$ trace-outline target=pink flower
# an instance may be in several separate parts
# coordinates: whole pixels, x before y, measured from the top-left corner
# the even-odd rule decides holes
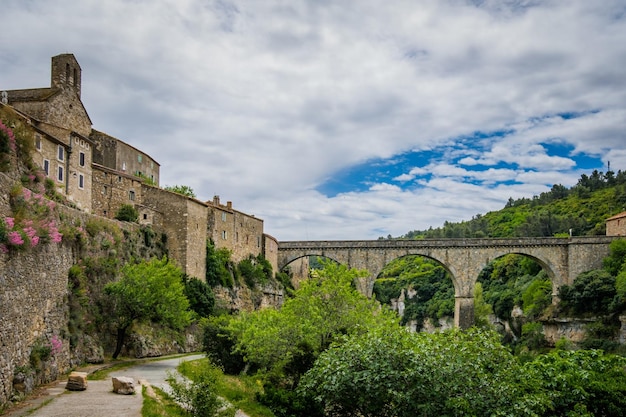
[[[31,238],[31,247],[36,247],[39,242],[40,239],[39,236],[34,236],[32,237]]]
[[[0,244],[0,253],[4,253],[5,254],[9,252],[9,250],[7,246],[3,244]]]
[[[18,246],[23,245],[24,241],[22,237],[19,232],[15,231],[13,231],[8,233],[8,239],[10,244],[16,246]]]
[[[23,188],[23,195],[26,200],[30,200],[30,199],[32,195],[32,191],[27,188]]]
[[[61,340],[55,335],[54,335],[51,340],[50,342],[52,355],[56,355],[62,352],[63,346],[63,344]]]
[[[6,217],[4,220],[6,225],[9,229],[12,229],[14,227],[15,221],[14,223],[14,218],[10,217]]]
[[[28,226],[24,228],[24,232],[31,240],[37,235],[37,231],[31,226]]]

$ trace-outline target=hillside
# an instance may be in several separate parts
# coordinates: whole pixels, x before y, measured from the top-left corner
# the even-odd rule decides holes
[[[398,238],[402,239],[441,238],[518,237],[538,237],[565,236],[570,233],[577,236],[588,235],[605,235],[605,220],[611,216],[626,210],[626,173],[620,170],[616,173],[609,171],[605,173],[595,170],[589,175],[583,174],[575,186],[568,188],[560,184],[554,185],[550,191],[531,198],[510,199],[502,210],[474,215],[471,220],[455,223],[446,221],[442,227],[411,231]]]

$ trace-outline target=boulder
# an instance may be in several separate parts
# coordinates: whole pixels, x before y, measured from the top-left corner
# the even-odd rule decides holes
[[[134,380],[129,377],[112,377],[113,392],[117,394],[128,395],[135,394]]]
[[[70,373],[66,386],[66,389],[72,391],[82,391],[87,389],[87,372],[79,372],[75,371]]]

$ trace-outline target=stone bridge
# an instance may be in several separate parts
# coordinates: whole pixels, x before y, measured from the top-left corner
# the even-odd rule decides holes
[[[409,255],[417,255],[430,258],[442,264],[451,276],[455,290],[455,326],[463,328],[470,327],[474,321],[473,294],[476,281],[481,271],[496,258],[509,254],[516,254],[530,257],[542,266],[552,281],[553,299],[558,292],[558,288],[565,284],[571,284],[580,273],[595,269],[601,268],[603,258],[609,254],[609,244],[617,237],[598,236],[592,237],[551,238],[459,239],[389,240],[331,241],[287,241],[279,243],[278,256],[278,265],[280,271],[296,259],[309,256],[319,256],[326,257],[352,268],[369,270],[370,276],[359,284],[359,291],[371,298],[375,279],[389,262],[397,258]]]

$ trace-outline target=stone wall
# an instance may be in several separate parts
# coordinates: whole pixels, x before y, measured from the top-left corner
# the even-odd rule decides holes
[[[13,381],[17,371],[29,369],[36,365],[30,357],[35,345],[50,347],[53,339],[61,341],[62,347],[51,355],[47,364],[42,365],[43,374],[33,383],[42,383],[52,380],[68,370],[70,361],[69,342],[62,337],[67,328],[68,312],[67,300],[68,294],[68,270],[74,262],[71,247],[55,244],[49,244],[32,251],[18,252],[10,255],[0,254],[0,335],[0,404],[6,403],[13,395]],[[26,378],[33,373],[26,372]]]
[[[138,177],[123,174],[120,172],[109,169],[104,166],[93,164],[92,189],[92,213],[96,215],[112,219],[115,217],[121,206],[125,204],[138,205],[142,205],[142,191],[141,186],[142,182]]]
[[[167,245],[170,257],[175,260],[186,274],[204,280],[206,273],[206,256],[207,222],[208,210],[205,204],[177,193],[150,186],[144,184],[141,191],[143,198],[143,206],[140,210],[141,214],[154,213],[154,225],[164,230],[168,237]]]

